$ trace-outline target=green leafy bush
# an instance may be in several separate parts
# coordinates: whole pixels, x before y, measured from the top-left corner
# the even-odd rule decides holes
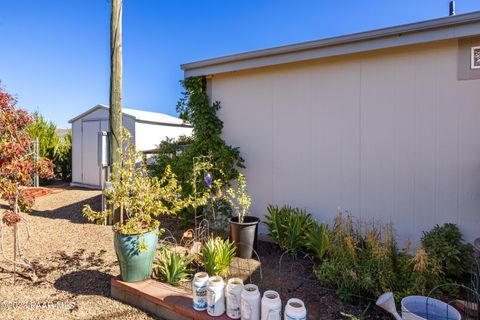
[[[461,233],[455,224],[447,223],[442,226],[436,225],[430,232],[424,232],[421,241],[423,246],[428,254],[435,256],[437,260],[441,263],[441,267],[447,279],[458,279],[463,275],[471,271],[474,261],[472,253],[472,246],[463,242],[463,238]]]
[[[210,173],[214,179],[219,180],[222,186],[228,186],[230,182],[238,177],[238,168],[244,168],[244,160],[241,156],[238,148],[228,145],[222,138],[223,123],[217,115],[220,108],[220,102],[214,101],[210,103],[206,88],[205,80],[201,77],[190,77],[181,81],[184,91],[180,100],[177,105],[177,110],[180,114],[180,118],[189,123],[193,126],[193,137],[183,137],[162,142],[159,146],[159,150],[150,169],[154,176],[161,176],[168,165],[181,182],[184,196],[192,194],[191,176],[192,166],[196,157],[209,156],[213,166]],[[181,219],[188,224],[193,218],[193,210],[189,208],[180,212]],[[205,185],[198,185],[196,192],[203,192],[209,187]],[[199,207],[197,211],[203,211],[204,207]]]
[[[414,257],[407,254],[408,248],[402,251],[397,250],[393,229],[391,224],[386,225],[370,223],[354,223],[352,216],[339,213],[335,220],[334,226],[330,233],[330,247],[323,262],[316,269],[316,275],[323,284],[336,288],[341,298],[347,300],[351,299],[353,294],[374,298],[387,291],[393,291],[398,298],[408,295],[417,294],[426,294],[434,287],[442,282],[442,272],[436,257],[427,253],[422,247],[418,248]]]
[[[322,260],[324,257],[327,251],[330,247],[330,238],[329,233],[328,226],[324,224],[319,224],[314,220],[312,224],[306,231],[306,243],[307,247],[314,255],[317,259]]]
[[[193,196],[181,197],[181,187],[174,173],[167,167],[161,178],[151,177],[148,173],[145,164],[138,165],[143,153],[137,152],[131,136],[127,129],[123,128],[121,138],[123,148],[119,163],[114,164],[115,169],[109,178],[113,188],[104,191],[109,209],[98,212],[92,209],[89,205],[85,205],[82,212],[89,221],[102,224],[109,219],[115,218],[117,214],[112,208],[118,208],[119,221],[114,224],[114,232],[121,234],[139,234],[159,228],[161,222],[156,218],[161,215],[174,215],[181,210],[190,206],[197,206],[205,203],[206,199],[202,197],[193,198]]]
[[[51,160],[54,165],[54,170],[55,176],[60,177],[65,181],[71,181],[71,171],[72,173],[71,164],[72,139],[71,130],[70,130],[64,135],[59,134],[55,123],[51,121],[47,121],[38,111],[33,114],[33,122],[29,125],[28,130],[29,135],[34,139],[38,138],[39,144],[39,156],[42,158]]]
[[[228,240],[224,240],[219,237],[211,238],[206,242],[202,248],[202,257],[204,265],[205,271],[210,275],[216,275],[224,277],[228,274],[229,267],[235,256],[235,247],[233,243]]]
[[[163,247],[159,253],[159,256],[156,263],[154,267],[154,272],[159,274],[164,281],[170,284],[175,285],[179,285],[183,280],[184,282],[191,272],[188,267],[192,261],[184,257],[178,253],[171,251],[168,247]]]
[[[287,206],[280,207],[269,205],[267,209],[268,213],[266,216],[267,221],[265,223],[267,226],[269,235],[283,251],[292,250],[296,250],[306,246],[306,239],[305,230],[308,230],[312,226],[313,222],[310,215],[304,209],[294,208]]]

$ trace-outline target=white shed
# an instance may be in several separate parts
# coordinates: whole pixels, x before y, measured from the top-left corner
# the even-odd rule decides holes
[[[353,215],[366,221],[377,220],[392,222],[400,239],[420,240],[423,231],[446,222],[457,223],[469,242],[480,235],[480,11],[406,25],[194,62],[182,65],[186,76],[205,76],[210,99],[222,102],[219,116],[224,122],[223,136],[228,144],[239,147],[246,162],[245,171],[252,200],[251,213],[263,219],[268,204],[287,204],[308,209],[316,219],[332,223],[338,207],[349,210]],[[260,232],[266,231],[262,224]]]
[[[101,155],[102,151],[108,149],[105,144],[106,138],[105,134],[102,144],[102,135],[109,131],[109,107],[104,105],[99,104],[79,115],[69,121],[72,125],[72,185],[96,188],[100,188],[103,184],[105,177],[105,169],[102,165]],[[137,151],[145,151],[155,149],[159,143],[167,138],[176,138],[182,135],[190,135],[192,131],[192,127],[184,122],[180,119],[166,114],[130,109],[126,108],[122,108],[123,116],[123,126],[129,130],[135,143]]]

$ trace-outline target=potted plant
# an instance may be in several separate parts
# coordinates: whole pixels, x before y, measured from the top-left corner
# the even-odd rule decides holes
[[[236,189],[230,188],[226,191],[226,198],[233,208],[237,215],[236,217],[232,217],[229,221],[230,229],[230,239],[235,243],[237,256],[241,258],[248,259],[252,257],[253,252],[252,248],[256,250],[257,244],[258,228],[259,218],[248,215],[248,211],[251,204],[251,197],[247,194],[246,178],[244,174],[239,174],[237,181]]]
[[[159,234],[163,231],[160,227],[160,223],[156,218],[160,215],[172,215],[189,206],[194,205],[203,199],[196,200],[190,196],[184,199],[180,199],[181,187],[170,167],[166,167],[164,174],[160,179],[156,177],[150,177],[144,161],[139,162],[142,157],[141,153],[135,151],[134,145],[130,144],[131,136],[125,128],[122,133],[122,145],[125,146],[125,151],[121,153],[120,164],[114,164],[114,169],[110,177],[111,188],[106,190],[107,205],[111,208],[98,213],[86,205],[83,210],[83,214],[88,220],[103,223],[110,217],[117,218],[118,222],[113,225],[115,250],[120,267],[122,281],[131,282],[141,281],[150,277]]]

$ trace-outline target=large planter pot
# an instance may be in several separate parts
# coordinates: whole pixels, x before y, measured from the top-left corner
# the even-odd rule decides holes
[[[243,223],[239,223],[238,217],[234,217],[229,220],[230,228],[230,240],[234,242],[236,249],[236,256],[240,258],[246,259],[250,259],[252,257],[253,251],[252,249],[256,250],[257,248],[258,226],[259,222],[259,218],[250,216],[245,216]]]
[[[147,279],[151,276],[154,256],[156,251],[156,247],[158,239],[158,229],[141,234],[129,235],[114,233],[114,246],[120,268],[121,277],[124,282],[138,282]],[[138,246],[143,240],[147,246],[147,251],[139,251]]]

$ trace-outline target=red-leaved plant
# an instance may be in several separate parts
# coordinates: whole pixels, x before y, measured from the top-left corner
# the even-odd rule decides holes
[[[35,172],[38,172],[40,178],[49,178],[53,176],[53,165],[51,161],[40,159],[35,164],[33,153],[33,142],[26,129],[33,119],[26,111],[16,107],[17,100],[0,86],[0,196],[10,204],[10,210],[6,211],[2,219],[5,224],[9,225],[13,225],[17,223],[21,220],[20,213],[22,208],[27,207],[31,207],[33,200],[25,191],[25,187],[31,184]]]

